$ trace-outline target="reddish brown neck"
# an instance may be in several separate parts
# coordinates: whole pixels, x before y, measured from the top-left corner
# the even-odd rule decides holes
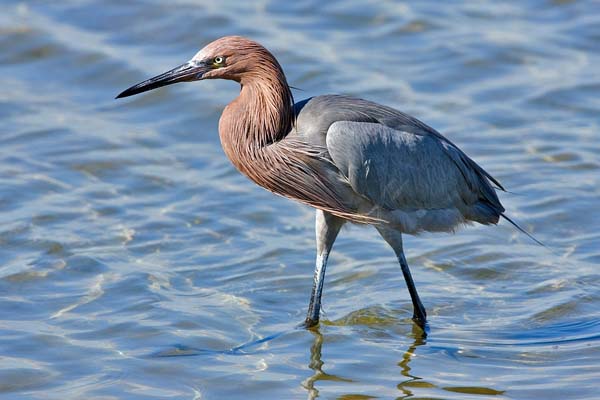
[[[287,137],[294,123],[293,102],[291,94],[280,68],[264,69],[265,64],[261,63],[262,69],[260,76],[243,76],[241,80],[242,88],[239,96],[225,108],[220,120],[219,129],[221,143],[226,154],[237,169],[257,184],[272,192],[332,213],[341,217],[361,222],[368,221],[367,217],[357,216],[353,205],[346,202],[337,191],[331,177],[335,174],[330,162],[323,154],[327,151],[319,146],[307,144],[296,137]]]
[[[293,102],[290,90],[282,72],[276,71],[272,71],[268,77],[255,77],[249,76],[241,81],[242,88],[239,96],[225,108],[219,123],[219,132],[222,145],[225,152],[236,168],[248,176],[252,175],[253,162],[261,158],[262,149],[267,146],[283,139],[291,130],[293,122]]]

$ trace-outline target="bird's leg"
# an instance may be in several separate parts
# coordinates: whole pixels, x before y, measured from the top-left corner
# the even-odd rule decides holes
[[[404,254],[401,233],[398,231],[383,227],[377,227],[380,234],[393,249],[399,261],[403,274],[413,305],[413,320],[418,326],[424,330],[426,322],[426,311],[420,299],[410,272],[409,267]]]
[[[423,328],[425,327],[426,321],[426,311],[420,299],[410,272],[408,264],[402,250],[399,256],[398,256],[402,271],[410,294],[413,305],[413,317],[412,317],[416,324]]]
[[[314,276],[314,280],[307,315],[304,324],[306,328],[318,325],[321,305],[321,298],[324,280],[326,265],[328,257],[328,253],[317,254]]]
[[[316,210],[316,235],[317,253],[314,280],[307,316],[303,326],[307,327],[311,327],[318,324],[321,305],[321,298],[327,261],[331,249],[340,229],[346,221],[342,219],[322,210]]]

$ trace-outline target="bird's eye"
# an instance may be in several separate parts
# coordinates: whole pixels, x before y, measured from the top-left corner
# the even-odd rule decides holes
[[[224,64],[225,58],[222,56],[218,56],[213,59],[213,64],[216,66],[220,66]]]

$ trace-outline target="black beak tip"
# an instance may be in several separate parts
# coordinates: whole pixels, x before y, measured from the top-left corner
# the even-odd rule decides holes
[[[121,98],[128,97],[134,94],[135,93],[130,93],[132,92],[131,89],[126,89],[115,97],[115,99],[119,99]]]
[[[204,64],[197,66],[188,62],[177,67],[171,70],[130,87],[119,94],[114,98],[117,99],[127,97],[179,82],[195,80],[199,80],[207,68]]]

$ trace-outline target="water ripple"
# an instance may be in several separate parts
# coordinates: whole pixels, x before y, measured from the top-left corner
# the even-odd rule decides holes
[[[134,1],[27,2],[7,0],[0,15],[0,117],[3,123],[0,158],[0,393],[7,398],[380,398],[509,399],[597,398],[599,333],[599,167],[600,18],[593,1],[530,0],[514,3],[481,2],[447,5],[429,1],[410,3],[339,1],[260,2]],[[112,98],[124,88],[187,60],[207,41],[226,34],[246,34],[266,44],[278,56],[298,99],[325,92],[353,94],[393,106],[418,116],[451,138],[510,190],[500,195],[510,215],[551,249],[541,248],[506,223],[496,227],[470,227],[455,235],[432,234],[405,238],[408,261],[430,316],[427,338],[411,326],[412,307],[394,255],[372,229],[344,228],[331,256],[325,292],[323,323],[315,330],[296,329],[304,316],[313,279],[313,211],[272,195],[248,182],[232,168],[221,149],[216,129],[221,110],[239,91],[235,84],[211,81],[171,87],[119,102]]]

